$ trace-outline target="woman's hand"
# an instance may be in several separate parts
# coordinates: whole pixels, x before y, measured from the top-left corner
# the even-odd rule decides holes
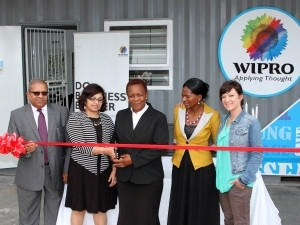
[[[106,155],[111,158],[114,158],[115,156],[115,154],[114,147],[99,147],[97,146],[93,148],[92,153],[93,155],[97,155],[102,154]]]
[[[238,188],[243,189],[245,188],[245,185],[241,183],[238,179],[236,179],[230,183],[234,183]]]
[[[121,155],[120,158],[121,159],[114,159],[112,160],[114,165],[112,166],[119,168],[123,168],[128,166],[132,164],[131,156],[128,154],[123,154],[125,155]]]
[[[114,167],[113,166],[112,171],[109,177],[108,182],[110,182],[109,187],[113,187],[117,182],[116,175],[116,168]]]
[[[115,156],[115,152],[114,147],[103,147],[102,153],[103,152],[102,154],[104,154],[110,157],[110,158],[114,158]]]

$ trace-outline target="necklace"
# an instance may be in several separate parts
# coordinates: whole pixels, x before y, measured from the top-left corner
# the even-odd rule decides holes
[[[91,120],[94,126],[98,126],[102,124],[100,117],[96,118],[94,118],[90,117]]]
[[[191,122],[189,119],[188,115],[188,111],[186,111],[186,124],[189,125],[194,125],[198,123],[202,115],[203,114],[199,114],[199,115],[195,121]]]

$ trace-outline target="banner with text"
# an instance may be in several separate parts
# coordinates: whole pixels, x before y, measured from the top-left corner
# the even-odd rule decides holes
[[[120,110],[128,107],[126,92],[126,85],[129,80],[129,32],[97,32],[93,33],[74,33],[75,76],[74,79],[75,100],[74,111],[79,111],[77,100],[83,89],[86,86],[90,83],[96,83],[103,87],[106,93],[107,103],[107,109],[106,113],[110,115],[113,120],[115,120],[116,113]]]
[[[262,130],[262,139],[263,147],[283,147],[300,148],[300,121],[299,117],[300,107],[300,99],[299,99],[291,106],[278,117]],[[285,175],[289,176],[300,175],[300,153],[285,153],[265,152],[262,164],[261,173],[267,175]]]

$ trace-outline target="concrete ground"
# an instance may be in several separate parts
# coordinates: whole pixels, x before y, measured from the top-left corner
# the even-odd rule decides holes
[[[280,217],[281,217],[282,225],[299,225],[300,223],[299,215],[300,203],[300,181],[291,179],[290,181],[286,179],[277,184],[272,184],[266,185],[272,199],[277,208],[278,208]],[[14,169],[0,169],[0,225],[18,225],[18,205],[16,191],[16,186],[13,184],[15,171]],[[44,223],[41,220],[41,225]]]

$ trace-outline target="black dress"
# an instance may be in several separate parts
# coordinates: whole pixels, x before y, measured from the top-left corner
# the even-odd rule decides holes
[[[112,164],[104,171],[100,174],[101,157],[99,154],[98,158],[97,169],[97,175],[90,172],[71,158],[69,166],[68,185],[65,206],[77,211],[81,211],[85,210],[90,213],[106,212],[110,209],[114,209],[117,202],[117,194],[116,185],[109,187],[108,179],[110,175],[112,168]],[[94,126],[96,130],[97,136],[97,142],[100,143],[102,142],[102,125],[94,122]],[[93,117],[89,119],[93,121]]]
[[[216,176],[215,168],[214,164],[209,165],[195,170],[192,163],[190,156],[186,149],[179,168],[173,165],[172,176],[172,184],[170,198],[168,220],[168,225],[219,225],[220,223],[219,200],[215,182]],[[192,134],[196,126],[189,126],[185,125],[185,132],[188,140]]]

